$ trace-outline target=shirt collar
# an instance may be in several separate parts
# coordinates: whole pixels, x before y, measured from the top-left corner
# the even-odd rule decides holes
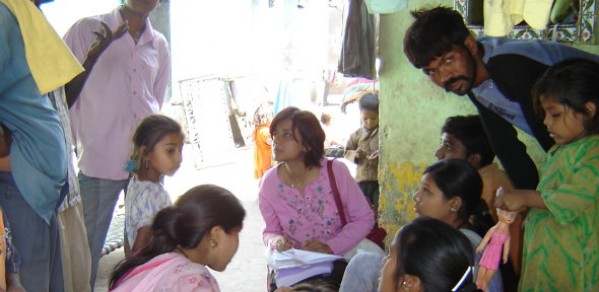
[[[122,5],[119,5],[112,11],[106,19],[106,22],[111,29],[116,29],[124,20],[120,12]],[[155,32],[148,17],[145,20],[145,28],[138,42],[138,45],[142,45],[146,43],[151,42],[156,36]]]

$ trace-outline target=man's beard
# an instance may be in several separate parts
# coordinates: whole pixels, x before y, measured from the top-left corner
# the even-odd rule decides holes
[[[469,92],[472,89],[475,77],[477,72],[476,68],[476,64],[473,56],[468,49],[466,49],[468,60],[468,67],[471,79],[464,75],[456,76],[451,78],[445,82],[444,81],[443,88],[448,92],[452,92],[458,95],[462,96]],[[465,90],[455,91],[450,88],[457,82],[461,81],[461,80],[465,81]]]

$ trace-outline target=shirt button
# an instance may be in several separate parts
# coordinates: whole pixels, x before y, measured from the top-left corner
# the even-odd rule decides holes
[[[133,91],[133,94],[136,95],[136,91]]]
[[[136,72],[136,69],[133,69],[133,72]]]

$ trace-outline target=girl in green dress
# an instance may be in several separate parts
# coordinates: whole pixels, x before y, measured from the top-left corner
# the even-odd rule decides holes
[[[529,209],[525,224],[522,271],[518,291],[599,291],[599,116],[597,112],[599,105],[599,64],[589,61],[577,59],[572,59],[553,65],[537,82],[533,91],[537,106],[544,114],[544,123],[550,135],[557,142],[547,153],[545,163],[541,170],[541,178],[536,190],[522,190],[506,191],[496,198],[496,206],[503,209],[520,211]]]

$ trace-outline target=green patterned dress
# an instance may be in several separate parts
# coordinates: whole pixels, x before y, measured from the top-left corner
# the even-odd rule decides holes
[[[564,146],[555,145],[549,150],[537,190],[540,191],[548,210],[531,208],[526,219],[523,258],[523,266],[518,291],[599,291],[599,135],[592,135]]]

